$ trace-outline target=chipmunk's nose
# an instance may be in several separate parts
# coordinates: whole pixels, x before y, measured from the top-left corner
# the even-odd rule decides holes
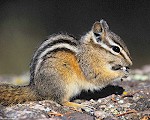
[[[127,66],[125,66],[121,68],[122,70],[128,73],[129,73],[129,69],[131,69]]]

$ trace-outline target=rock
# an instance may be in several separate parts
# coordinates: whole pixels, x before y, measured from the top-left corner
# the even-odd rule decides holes
[[[91,92],[91,93],[84,97],[85,98],[87,97],[88,99],[81,100],[80,96],[79,98],[78,96],[78,100],[73,101],[84,105],[90,106],[90,108],[94,108],[93,114],[89,114],[91,113],[89,112],[82,111],[84,112],[73,110],[72,108],[66,107],[49,100],[39,101],[35,101],[22,104],[18,104],[13,106],[5,107],[1,105],[0,106],[0,119],[18,119],[45,120],[102,120],[100,119],[107,120],[128,120],[133,119],[135,120],[144,119],[144,117],[149,119],[150,113],[150,66],[146,66],[141,69],[134,70],[133,69],[129,78],[122,81],[116,81],[111,84],[111,87],[106,87],[100,91]],[[13,78],[10,76],[8,77],[0,77],[0,82],[4,79],[9,79],[9,81]],[[94,98],[90,98],[90,96],[94,96]],[[116,89],[116,91],[112,90]],[[3,80],[6,81],[8,80]],[[100,95],[103,94],[102,96]]]

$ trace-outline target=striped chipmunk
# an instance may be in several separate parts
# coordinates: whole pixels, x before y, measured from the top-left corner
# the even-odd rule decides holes
[[[30,66],[30,84],[26,86],[1,85],[0,86],[0,103],[3,105],[10,105],[19,103],[23,103],[27,101],[51,100],[65,106],[73,107],[77,109],[83,109],[87,107],[81,104],[78,104],[74,102],[70,102],[70,99],[79,94],[83,90],[91,90],[91,91],[100,89],[104,87],[114,80],[121,79],[127,77],[129,73],[129,68],[132,64],[132,62],[129,51],[128,51],[127,47],[120,37],[114,33],[110,30],[108,25],[105,20],[100,20],[100,22],[95,22],[92,27],[90,31],[83,36],[78,40],[71,36],[64,34],[52,35],[50,38],[43,42],[34,54]]]

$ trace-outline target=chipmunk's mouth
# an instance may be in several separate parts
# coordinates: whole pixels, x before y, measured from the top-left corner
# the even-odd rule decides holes
[[[116,65],[112,67],[112,70],[117,71],[117,70],[121,70],[125,72],[129,73],[129,67],[126,66]]]

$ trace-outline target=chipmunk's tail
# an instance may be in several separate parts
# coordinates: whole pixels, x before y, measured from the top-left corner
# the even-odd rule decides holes
[[[0,85],[0,104],[4,105],[6,106],[15,104],[19,103],[23,103],[27,101],[34,101],[38,99],[38,98],[35,91],[34,91],[28,86],[15,86],[7,85],[3,84],[5,85]]]

